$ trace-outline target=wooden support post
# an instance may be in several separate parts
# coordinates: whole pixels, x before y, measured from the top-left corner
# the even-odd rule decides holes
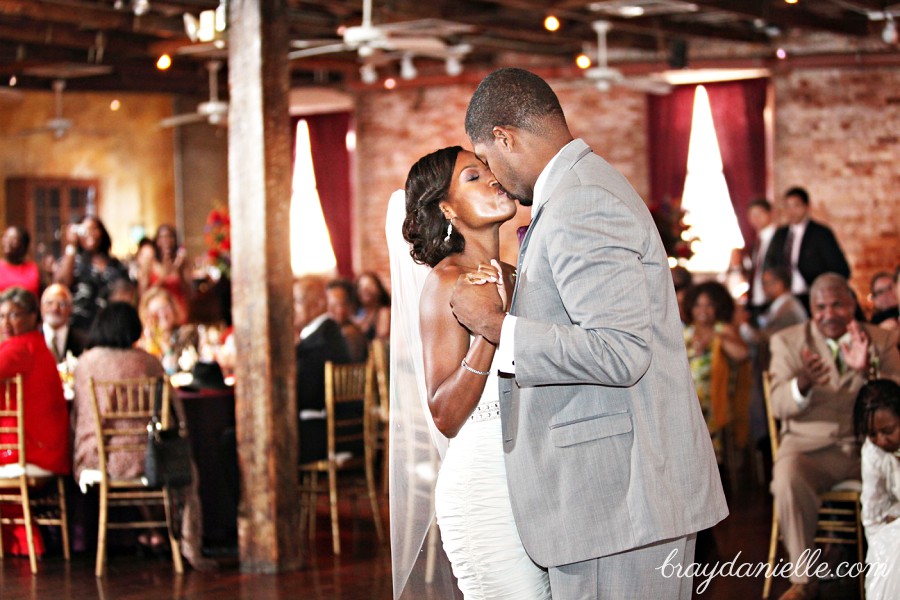
[[[285,0],[232,0],[229,4],[228,38],[230,95],[229,126],[229,204],[231,213],[233,310],[237,352],[236,422],[241,491],[238,527],[242,571],[271,573],[297,569],[301,564],[297,478],[298,437],[293,340],[289,218],[291,191],[291,154],[288,107],[289,86]]]

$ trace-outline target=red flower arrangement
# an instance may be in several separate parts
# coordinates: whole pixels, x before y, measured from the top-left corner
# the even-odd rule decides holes
[[[226,277],[230,276],[230,252],[231,248],[230,241],[230,218],[227,206],[211,210],[207,218],[204,228],[204,235],[207,248],[206,258],[212,272],[213,279],[217,279],[222,276]]]
[[[658,205],[650,209],[653,220],[659,232],[667,256],[677,259],[690,259],[694,253],[690,245],[697,237],[686,235],[690,227],[684,223],[685,210],[681,209],[680,201],[663,205]]]

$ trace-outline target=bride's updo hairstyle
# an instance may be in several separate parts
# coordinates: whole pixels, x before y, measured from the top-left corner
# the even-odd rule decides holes
[[[413,166],[408,175],[405,187],[406,211],[402,232],[405,240],[411,245],[410,254],[415,261],[433,267],[449,254],[462,252],[465,246],[465,240],[454,227],[449,239],[445,241],[448,222],[441,211],[439,203],[447,198],[453,175],[458,154],[464,149],[459,146],[453,146],[436,151],[421,158]]]

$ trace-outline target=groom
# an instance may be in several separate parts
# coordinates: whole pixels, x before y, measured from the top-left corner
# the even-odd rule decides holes
[[[481,82],[468,105],[465,127],[478,157],[488,165],[507,192],[526,206],[533,204],[532,221],[520,248],[517,282],[507,316],[494,286],[458,282],[450,303],[457,318],[465,327],[499,345],[499,354],[509,357],[500,386],[503,441],[513,513],[525,548],[535,562],[549,568],[553,599],[691,598],[692,580],[670,576],[673,568],[659,569],[672,554],[669,565],[692,563],[696,532],[722,520],[728,514],[715,459],[690,375],[675,296],[665,252],[646,205],[622,175],[570,133],[558,99],[545,81],[528,71],[508,68],[495,71]]]

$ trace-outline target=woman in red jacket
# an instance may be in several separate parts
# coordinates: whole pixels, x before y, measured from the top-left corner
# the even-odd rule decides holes
[[[37,324],[38,316],[37,300],[32,293],[18,287],[13,287],[0,294],[0,378],[10,378],[18,374],[22,375],[25,429],[25,451],[28,471],[40,475],[69,473],[71,469],[69,450],[69,422],[68,409],[55,361]],[[5,549],[14,554],[27,554],[24,528],[16,525],[11,534],[3,536]],[[0,455],[0,477],[5,465],[16,465],[20,459],[16,450],[1,450]],[[14,442],[14,433],[0,434],[0,442]],[[43,554],[43,545],[38,534],[35,538],[37,554]],[[0,419],[0,426],[13,425],[2,421],[11,419]]]
[[[9,378],[21,373],[23,377],[23,386],[26,456],[28,464],[56,474],[68,474],[72,468],[69,453],[69,421],[68,410],[55,360],[37,326],[38,315],[37,300],[33,294],[15,286],[0,294],[0,378]],[[18,453],[13,450],[0,451],[0,465],[18,462]]]

